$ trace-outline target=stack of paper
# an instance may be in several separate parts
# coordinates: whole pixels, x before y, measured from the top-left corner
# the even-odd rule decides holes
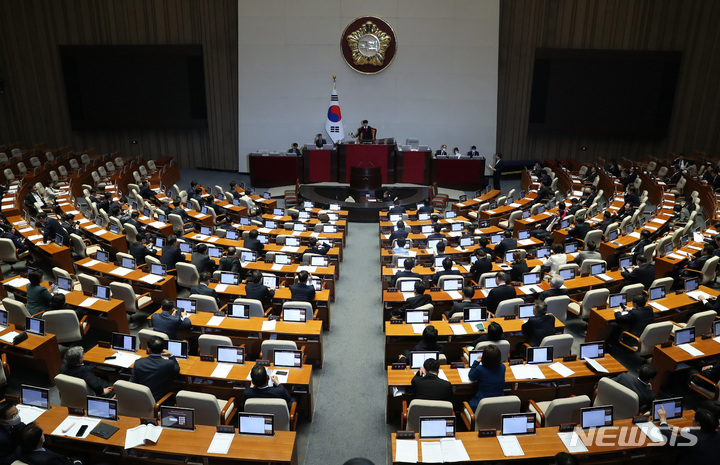
[[[0,336],[0,340],[9,344],[12,344],[14,339],[19,333],[16,331],[10,331],[10,332],[3,334],[5,335]]]
[[[105,363],[110,365],[119,366],[124,368],[128,368],[133,365],[135,361],[141,358],[141,356],[133,353],[119,351],[114,354],[115,358],[105,360]]]
[[[458,368],[457,371],[460,378],[463,383],[470,383],[469,374],[470,368]]]
[[[418,441],[416,440],[396,439],[396,453],[395,460],[396,462],[411,463],[417,463],[419,455],[418,454]]]
[[[501,447],[503,452],[506,457],[517,456],[524,456],[524,452],[522,449],[516,436],[497,436],[497,439]]]
[[[110,271],[110,273],[116,275],[121,276],[125,276],[134,270],[128,268],[118,267]]]
[[[210,318],[206,324],[209,326],[218,326],[222,323],[225,318],[226,317],[221,316],[217,316],[215,315]]]
[[[545,376],[542,372],[538,365],[528,364],[520,365],[514,365],[510,367],[513,374],[516,379],[545,379]]]
[[[215,291],[220,293],[225,292],[228,286],[227,284],[219,284],[215,287]]]
[[[53,436],[62,436],[86,438],[90,433],[100,422],[99,418],[72,416],[67,416],[56,428],[52,433]],[[83,425],[87,425],[87,427],[82,435],[78,436],[77,435],[80,429]]]
[[[25,278],[19,277],[18,277],[6,283],[8,285],[12,287],[19,288],[23,286],[26,286],[29,282],[29,280]]]
[[[20,416],[22,423],[28,424],[34,421],[42,415],[46,410],[38,407],[22,404],[18,404],[16,407]]]
[[[537,293],[541,293],[543,289],[536,285],[526,285],[524,286],[519,286],[519,289],[525,294]]]
[[[234,365],[230,363],[218,363],[211,375],[211,377],[215,378],[219,378],[226,379]]]
[[[461,335],[468,334],[466,329],[465,328],[462,324],[451,324],[450,327],[453,332],[454,335]]]
[[[559,437],[565,446],[569,453],[581,453],[588,452],[587,448],[580,438],[577,433],[573,431],[574,432],[559,432],[557,433]]]
[[[156,275],[152,274],[148,274],[139,278],[140,280],[149,284],[154,284],[164,279],[163,277]]]
[[[422,462],[425,463],[464,462],[469,461],[470,458],[461,440],[453,438],[446,438],[439,441],[427,441],[421,442],[422,454]]]
[[[87,298],[82,302],[80,304],[81,307],[85,307],[88,308],[93,306],[98,300],[97,298],[96,298],[91,297]]]
[[[162,427],[147,424],[126,430],[126,438],[124,448],[128,449],[147,444],[156,444],[162,432]]]
[[[666,311],[669,309],[663,305],[656,302],[649,302],[649,305],[656,309],[660,311]]]
[[[556,362],[556,363],[551,364],[550,363],[549,368],[556,372],[565,378],[574,374],[575,372],[561,363],[560,362]]]
[[[681,344],[677,346],[679,348],[683,350],[694,357],[699,357],[705,355],[703,352],[691,345],[692,344],[686,343],[688,344]]]
[[[224,433],[216,432],[206,453],[211,453],[215,454],[226,455],[227,454],[232,443],[235,433]]]

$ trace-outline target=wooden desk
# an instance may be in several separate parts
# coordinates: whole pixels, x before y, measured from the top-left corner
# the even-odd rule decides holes
[[[483,203],[488,202],[502,194],[500,190],[491,190],[488,192],[483,194],[479,197],[474,198],[461,202],[453,203],[451,207],[453,211],[454,210],[458,212],[458,216],[463,216],[468,217],[467,213],[477,207]]]
[[[73,270],[73,262],[70,250],[68,246],[59,246],[52,242],[44,244],[41,238],[34,241],[29,240],[30,237],[41,235],[40,231],[36,228],[29,228],[25,223],[24,217],[20,216],[6,216],[7,220],[16,227],[18,233],[26,239],[29,250],[35,255],[37,255],[40,259],[47,260],[57,266],[67,270]]]
[[[114,456],[122,464],[186,461],[211,465],[228,463],[228,460],[258,462],[277,464],[297,465],[296,432],[286,431],[276,431],[273,438],[257,438],[250,436],[239,435],[234,438],[227,455],[212,454],[207,451],[216,431],[215,427],[200,425],[192,432],[168,428],[164,428],[157,444],[142,446],[129,450],[123,449],[127,430],[140,425],[140,419],[132,417],[119,417],[118,422],[107,422],[121,429],[107,440],[90,434],[86,439],[64,436],[55,436],[51,434],[68,415],[67,407],[53,406],[41,416],[35,421],[44,431],[51,449],[60,453],[71,454],[79,451],[101,461],[112,460]]]
[[[301,265],[297,264],[283,265],[281,270],[273,270],[274,264],[259,261],[257,262],[252,262],[242,265],[247,270],[258,270],[262,272],[274,274],[283,277],[293,277],[302,270],[297,270]],[[314,276],[323,278],[323,287],[329,291],[330,300],[335,302],[335,267],[331,265],[327,267],[313,267],[314,271],[309,272]]]
[[[712,339],[702,340],[698,335],[695,342],[690,345],[703,352],[703,356],[695,357],[675,345],[665,348],[661,348],[659,344],[654,347],[652,363],[658,370],[658,374],[651,384],[654,391],[657,394],[661,388],[668,382],[671,373],[690,368],[697,365],[702,360],[704,364],[711,359],[717,359],[720,355],[720,343]]]
[[[28,338],[17,345],[10,344],[0,341],[0,351],[7,354],[9,359],[25,367],[29,367],[43,371],[47,373],[49,377],[50,384],[54,386],[54,378],[59,372],[62,361],[60,356],[57,339],[54,335],[46,333],[44,337],[28,334]],[[14,325],[10,325],[0,332],[0,336],[13,331],[22,332],[20,329],[16,329]]]
[[[160,302],[166,298],[175,300],[177,298],[176,277],[171,275],[167,276],[163,279],[154,284],[148,284],[140,279],[148,274],[137,269],[123,276],[113,274],[111,271],[119,267],[111,262],[107,264],[98,262],[90,266],[86,265],[96,260],[89,257],[74,263],[78,271],[98,277],[102,284],[109,285],[109,283],[115,281],[126,282],[133,286],[136,293],[150,292],[154,301]]]

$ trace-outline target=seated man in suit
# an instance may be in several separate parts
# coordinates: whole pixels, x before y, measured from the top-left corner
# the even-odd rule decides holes
[[[170,388],[180,370],[179,364],[171,352],[163,348],[164,344],[162,339],[158,337],[151,337],[147,342],[148,356],[135,361],[130,380],[131,382],[147,386],[150,390],[156,402],[172,390]]]
[[[91,366],[84,365],[84,351],[82,346],[73,346],[67,350],[63,364],[60,369],[60,373],[65,375],[83,379],[96,396],[112,397],[113,393],[113,387],[109,382],[95,375]]]
[[[43,238],[43,242],[55,242],[56,236],[59,235],[63,238],[63,245],[69,245],[69,235],[66,229],[62,227],[61,223],[57,219],[50,217],[49,218],[45,212],[41,212],[36,216],[42,226]]]
[[[162,213],[163,214],[167,216],[168,215],[172,212],[172,210],[170,206],[170,202],[167,198],[162,200],[161,207],[160,205],[159,209]]]
[[[305,270],[299,272],[297,276],[298,282],[290,286],[291,296],[291,300],[296,301],[313,302],[315,298],[316,292],[314,286],[307,283],[311,277],[309,272]]]
[[[427,325],[423,331],[421,339],[411,350],[406,350],[400,355],[397,357],[399,362],[407,363],[410,357],[410,352],[415,351],[436,351],[440,353],[444,353],[444,345],[437,343],[438,335],[438,330],[432,325]]]
[[[31,215],[35,216],[47,206],[41,195],[38,193],[36,184],[32,184],[30,187],[30,192],[25,196],[24,203]],[[41,210],[37,209],[36,205],[40,206]]]
[[[564,278],[558,275],[556,275],[551,278],[550,283],[550,289],[544,290],[539,294],[538,299],[543,301],[549,297],[564,296],[569,295],[569,289],[561,289],[564,284]]]
[[[151,202],[156,205],[161,205],[157,198],[155,192],[151,189],[148,180],[143,180],[141,186],[139,193],[142,198]]]
[[[596,251],[596,245],[594,241],[588,241],[585,245],[585,249],[582,251],[575,257],[574,262],[578,264],[579,267],[582,266],[583,261],[588,259],[597,260],[601,260],[602,258],[601,254]]]
[[[586,177],[581,180],[585,184],[592,184],[597,176],[597,168],[594,166],[592,166],[589,172]]]
[[[424,284],[420,281],[415,283],[414,290],[415,296],[407,299],[399,310],[393,310],[392,315],[393,318],[399,318],[404,319],[406,310],[415,309],[424,305],[432,303],[432,297],[425,293],[426,289]]]
[[[633,255],[636,260],[640,255],[644,254],[644,250],[646,246],[652,244],[651,236],[651,232],[647,229],[643,229],[640,234],[640,241],[633,247],[632,251]]]
[[[436,156],[447,156],[448,154],[447,150],[447,146],[446,144],[442,144],[440,149],[436,150],[435,155]]]
[[[325,139],[323,137],[321,133],[317,134],[314,141],[317,148],[321,148],[327,143]]]
[[[287,150],[289,154],[293,154],[298,156],[301,155],[301,152],[298,146],[298,143],[293,143],[291,149]]]
[[[139,233],[143,233],[145,232],[145,228],[143,224],[139,221],[139,212],[137,211],[133,211],[130,215],[130,219],[126,221],[125,225],[129,224],[133,226],[136,230]]]
[[[503,232],[504,239],[499,243],[495,246],[494,253],[495,257],[505,258],[505,252],[518,248],[517,240],[512,237],[512,232],[508,230]]]
[[[401,220],[396,223],[396,227],[391,233],[388,240],[392,243],[393,240],[400,238],[407,238],[409,231],[405,227],[405,223]]]
[[[442,232],[443,226],[439,223],[434,223],[433,228],[434,232],[427,237],[428,241],[431,240],[435,240],[439,239],[442,240],[446,239],[446,237]]]
[[[413,268],[415,267],[415,259],[411,257],[405,259],[404,264],[404,269],[399,271],[393,276],[391,286],[396,287],[397,282],[398,278],[408,277],[417,278],[422,278],[418,273],[413,272]]]
[[[578,210],[580,210],[581,206],[578,199],[577,198],[573,198],[571,199],[570,200],[570,206],[567,211],[568,216],[569,215],[575,215]]]
[[[547,306],[541,299],[534,303],[533,312],[534,316],[529,318],[522,326],[522,332],[526,338],[526,342],[533,347],[541,346],[540,345],[545,337],[555,334],[555,317],[551,314],[547,314]]]
[[[450,310],[444,312],[447,318],[450,318],[453,314],[458,313],[462,314],[465,308],[473,306],[478,306],[478,304],[473,303],[471,299],[474,297],[475,289],[471,286],[464,286],[462,289],[462,293],[463,299],[459,302],[454,302]]]
[[[407,240],[402,237],[395,240],[395,244],[392,251],[393,255],[400,255],[409,256],[410,252],[407,246]]]
[[[175,214],[181,217],[183,223],[187,223],[190,219],[189,215],[186,210],[182,207],[181,202],[178,200],[174,200],[172,204],[173,209],[171,210],[170,214]]]
[[[633,208],[639,207],[641,203],[637,191],[636,187],[633,185],[629,185],[627,191],[627,192],[624,196],[625,203],[629,203]]]
[[[310,237],[308,241],[310,248],[306,249],[306,253],[311,253],[325,256],[331,249],[331,246],[325,242],[319,242],[317,237]]]
[[[440,364],[439,361],[433,358],[425,359],[424,366],[420,368],[411,381],[416,399],[447,401],[453,402],[453,393],[452,386],[450,382],[439,377]]]
[[[405,209],[404,208],[400,206],[400,201],[401,200],[398,199],[394,200],[394,206],[390,208],[388,213],[392,215],[400,214],[404,214],[405,213]]]
[[[610,211],[607,210],[603,212],[603,217],[601,222],[596,225],[595,229],[600,230],[601,230],[604,234],[608,226],[613,223],[612,219],[612,215]]]
[[[621,374],[611,379],[633,391],[638,395],[639,401],[640,413],[650,409],[652,401],[656,398],[650,382],[656,377],[658,371],[656,367],[650,363],[646,363],[639,368],[637,378],[627,372]]]
[[[550,188],[550,183],[546,183],[547,181],[546,179],[542,179],[540,183],[540,187],[538,190],[537,195],[532,204],[542,203],[546,203],[551,198],[553,194]]]
[[[19,433],[19,444],[20,448],[16,458],[27,465],[82,465],[82,462],[57,453],[50,450],[45,447],[45,439],[43,431],[34,421],[21,429]]]
[[[269,304],[275,293],[275,289],[270,289],[263,284],[262,273],[258,270],[253,270],[248,277],[245,289],[247,299],[259,300],[264,306]]]
[[[586,223],[584,216],[579,218],[575,218],[575,227],[569,230],[568,234],[570,237],[584,241],[586,235],[591,229],[590,224]]]
[[[199,274],[199,281],[197,285],[191,288],[191,294],[196,294],[208,296],[215,298],[216,302],[220,305],[220,302],[216,291],[208,286],[212,275],[208,272],[204,272]]]
[[[197,272],[201,274],[204,272],[212,273],[214,271],[215,267],[214,261],[208,256],[208,246],[203,243],[198,243],[191,255],[191,264],[195,265]]]
[[[593,202],[597,199],[597,187],[595,186],[590,186],[588,189],[588,194],[586,198],[581,203],[583,207],[587,208],[591,206]]]
[[[629,332],[638,337],[641,335],[647,325],[654,322],[654,316],[653,307],[646,305],[647,297],[644,293],[636,295],[633,299],[633,308],[628,311],[625,306],[621,304],[622,311],[615,311],[615,318],[617,323],[629,326]]]
[[[475,283],[479,283],[482,274],[491,272],[493,265],[492,259],[486,252],[482,246],[479,246],[474,252],[476,259],[469,270],[472,275],[472,279]]]
[[[244,241],[244,247],[253,251],[260,253],[264,248],[264,244],[259,241],[258,238],[259,234],[257,229],[254,229],[249,232],[249,236]]]
[[[461,274],[459,270],[453,268],[453,260],[449,257],[445,257],[442,262],[443,270],[438,271],[433,274],[431,279],[433,284],[438,285],[440,277],[445,276],[450,276],[454,275],[461,276]]]
[[[648,259],[643,255],[639,255],[636,260],[637,266],[630,271],[623,269],[620,274],[627,283],[642,283],[646,291],[647,291],[655,278],[655,268],[653,264],[648,263]]]
[[[476,148],[477,147],[473,145],[470,150],[470,151],[467,152],[467,155],[471,158],[475,157],[479,157],[480,155]]]
[[[6,398],[0,405],[0,465],[11,465],[15,459],[15,454],[19,444],[19,433],[25,425],[22,421],[16,406],[17,402],[10,398]]]
[[[250,372],[250,376],[252,383],[250,387],[245,389],[243,396],[244,400],[256,398],[277,398],[285,400],[289,408],[293,400],[285,387],[279,383],[277,376],[269,377],[265,367],[261,365],[254,365]],[[268,384],[271,379],[273,383],[272,387]]]
[[[485,302],[488,311],[494,314],[495,313],[500,302],[517,297],[515,288],[506,284],[508,279],[506,273],[502,272],[497,272],[496,279],[498,286],[490,290]]]
[[[131,242],[128,246],[128,251],[130,255],[132,255],[135,260],[137,266],[141,266],[145,264],[146,260],[145,259],[146,256],[156,256],[148,248],[148,244],[150,240],[150,236],[141,233],[136,236],[136,242]]]
[[[174,300],[166,299],[161,303],[161,313],[154,313],[151,317],[152,329],[167,335],[169,339],[177,339],[177,331],[181,329],[189,329],[191,326],[191,322],[185,310],[180,311],[176,308]]]
[[[702,408],[696,408],[693,418],[692,427],[688,432],[682,431],[679,436],[676,429],[668,427],[667,420],[667,413],[662,406],[658,412],[660,423],[660,431],[666,439],[666,443],[673,446],[682,447],[681,459],[678,463],[683,465],[692,464],[703,464],[712,463],[720,453],[720,432],[718,432],[718,418],[716,413],[708,409]]]
[[[166,241],[166,245],[162,248],[160,260],[162,264],[166,265],[167,270],[172,270],[176,268],[176,262],[183,261],[183,257],[181,252],[179,248],[179,244],[176,235],[170,235]]]
[[[223,271],[229,272],[238,273],[240,281],[244,279],[245,275],[244,269],[243,269],[239,259],[236,247],[231,246],[226,249],[226,255],[222,257],[219,261],[219,265],[218,270]]]

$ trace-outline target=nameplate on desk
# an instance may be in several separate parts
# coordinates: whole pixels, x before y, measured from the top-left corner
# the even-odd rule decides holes
[[[504,318],[504,320],[513,320],[517,318],[517,315],[506,315]]]
[[[482,288],[482,286],[478,285],[474,285],[473,288],[475,290],[481,290]]]
[[[215,360],[214,356],[210,355],[200,355],[200,357],[201,361],[210,362],[214,362]]]
[[[399,289],[395,288],[389,288],[388,287],[387,292],[392,293],[399,292]]]
[[[521,358],[515,358],[509,360],[509,364],[510,366],[519,365],[523,364],[524,360]]]
[[[393,370],[404,370],[407,368],[407,364],[405,363],[392,363],[391,368]]]
[[[280,317],[276,315],[271,315],[269,316],[268,317],[268,321],[279,321],[280,319]]]
[[[493,429],[481,429],[479,430],[478,431],[478,437],[484,438],[491,437],[496,437],[497,435],[497,430]]]
[[[140,420],[141,425],[145,425],[149,424],[155,426],[159,425],[158,424],[158,422],[156,418],[141,417]]]
[[[573,362],[577,360],[577,355],[569,355],[563,357],[563,362]]]
[[[706,333],[701,335],[701,339],[704,340],[713,338],[713,334],[711,333]]]
[[[107,341],[98,341],[98,347],[103,348],[111,348],[111,343]]]
[[[647,415],[637,415],[632,418],[632,423],[634,424],[647,422],[649,420],[649,416]]]
[[[430,291],[433,292],[439,292],[440,290],[440,288],[438,287],[431,287]]]
[[[452,362],[451,364],[451,368],[454,369],[461,368],[465,368],[465,363],[463,362]]]
[[[235,430],[234,426],[226,425],[219,425],[216,427],[218,433],[230,433],[234,434]]]
[[[447,321],[450,323],[462,323],[462,319],[460,318],[451,318]]]
[[[261,366],[270,366],[270,361],[268,360],[257,359],[255,363],[256,365]]]
[[[672,347],[673,344],[672,341],[666,341],[661,343],[661,348],[665,348]]]
[[[398,319],[391,319],[390,322],[391,326],[393,324],[404,324],[404,320]]]
[[[396,439],[415,439],[415,432],[413,431],[397,431],[396,435]]]
[[[222,311],[216,311],[218,312],[214,312],[214,316],[226,317],[224,316],[226,316],[224,312]]]
[[[558,430],[560,432],[570,432],[574,431],[577,426],[577,423],[563,423],[565,424],[560,424]]]
[[[70,415],[81,416],[85,416],[85,411],[83,408],[69,407],[68,408],[68,414]]]

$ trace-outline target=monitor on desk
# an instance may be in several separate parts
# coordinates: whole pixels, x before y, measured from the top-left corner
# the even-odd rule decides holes
[[[578,247],[577,243],[573,242],[571,242],[565,244],[565,253],[568,254],[575,253],[578,251]]]
[[[418,281],[412,280],[404,280],[398,282],[398,289],[402,292],[414,292],[414,288],[415,284]]]
[[[207,206],[203,205],[201,208],[200,213],[204,215],[206,215],[208,214],[208,210]]]
[[[315,277],[310,280],[309,284],[311,284],[314,288],[316,292],[318,292],[322,291],[322,285],[323,287],[322,278],[316,277]]]
[[[166,406],[160,406],[160,423],[163,428],[170,428],[194,431],[195,429],[195,425],[194,418],[195,410],[191,408],[174,407]]]
[[[293,231],[300,232],[302,232],[306,230],[306,225],[302,223],[294,223],[293,226]]]
[[[598,406],[581,408],[581,425],[582,429],[609,427],[613,426],[613,405],[607,405],[605,406]]]
[[[335,225],[329,224],[331,225],[325,224],[327,225],[323,225],[323,231],[321,232],[328,234],[334,234],[338,232],[337,225]]]
[[[247,413],[243,412],[238,412],[238,434],[242,435],[263,436],[271,437],[274,436],[274,414]]]
[[[151,263],[150,266],[150,273],[154,275],[162,277],[166,277],[167,273],[166,266],[165,264],[161,264]]]
[[[238,273],[231,272],[221,271],[219,280],[220,284],[233,285],[238,285],[239,281],[239,277]]]
[[[334,211],[340,211],[340,205],[338,204],[334,204],[334,203],[329,205],[329,210]]]
[[[72,292],[73,288],[73,284],[72,279],[60,276],[59,276],[57,280],[57,284],[58,288],[64,291],[68,292]]]
[[[25,317],[25,324],[27,333],[43,337],[45,334],[45,321],[41,319],[37,318],[29,317]]]
[[[530,435],[535,434],[536,428],[535,413],[510,413],[510,414],[501,414],[501,435],[505,436],[512,435]]]
[[[138,203],[136,201],[132,201],[130,205],[132,210],[137,211],[138,211]]]
[[[93,285],[93,297],[102,300],[109,301],[111,297],[111,291],[109,286],[97,285]]]
[[[418,221],[426,221],[430,220],[430,214],[428,213],[418,213]]]
[[[184,242],[179,242],[180,249],[181,253],[185,254],[192,253],[192,248],[191,244]]]
[[[62,247],[63,245],[63,236],[60,234],[56,234],[55,237],[55,244],[58,246]]]
[[[243,226],[249,226],[250,224],[250,219],[247,217],[240,217],[240,224]],[[234,199],[233,202],[233,204],[237,206],[239,205],[239,201],[238,199]]]
[[[217,200],[220,201],[224,201],[225,199],[224,193],[220,192],[218,193],[217,194]]]
[[[122,257],[121,262],[121,267],[127,269],[135,270],[136,266],[135,259],[131,257]]]
[[[298,218],[301,220],[308,220],[310,217],[310,213],[307,211],[299,211],[298,214]],[[297,224],[293,225],[296,226]]]
[[[448,256],[436,256],[434,259],[434,266],[438,268],[443,268],[443,263],[444,259]],[[453,264],[454,266],[454,261]]]
[[[513,251],[509,251],[505,253],[504,261],[507,263],[512,263],[514,259],[514,256],[513,258],[514,253]]]
[[[536,255],[537,259],[541,259],[546,257],[550,255],[550,249],[547,247],[540,247],[536,249]]]
[[[303,208],[308,209],[313,209],[314,207],[314,205],[312,201],[304,201],[303,204]]]
[[[685,279],[684,284],[685,292],[691,292],[697,290],[699,287],[699,278],[695,277],[697,278],[691,278]]]
[[[419,416],[419,439],[431,439],[454,438],[456,433],[455,416]]]
[[[102,216],[98,216],[97,218],[96,216],[95,223],[96,225],[102,228],[104,224],[104,221]]]
[[[239,235],[237,231],[235,230],[226,230],[226,239],[229,240],[237,240],[239,239]]]
[[[688,245],[689,241],[689,235],[685,234],[686,235],[681,236],[681,247],[685,247]]]
[[[276,264],[287,265],[292,264],[292,258],[290,255],[284,254],[275,254],[274,259],[274,263]]]
[[[610,241],[616,241],[619,235],[619,233],[617,229],[613,229],[608,233],[608,237],[607,240]]]
[[[213,232],[211,227],[209,226],[201,226],[200,230],[200,234],[205,235],[212,235]]]
[[[467,201],[467,195],[464,194],[459,196],[459,202],[463,202]]]
[[[542,205],[540,206],[539,206],[537,210],[537,214],[541,214],[545,212],[546,210],[544,206]]]
[[[235,206],[240,206],[240,203],[238,198],[233,198],[232,203]],[[248,221],[247,225],[248,223],[249,225],[249,220],[245,217],[241,217],[241,224],[244,224],[243,221],[244,220]]]
[[[460,248],[461,247],[469,247],[473,246],[474,242],[474,238],[470,236],[471,237],[461,237],[459,241]]]
[[[208,256],[211,258],[221,258],[222,256],[222,251],[220,248],[216,247],[209,246],[207,250],[208,250]]]
[[[632,255],[626,255],[628,256],[624,256],[619,259],[619,265],[620,269],[627,269],[631,267],[632,265]]]
[[[249,319],[249,306],[245,304],[237,303],[229,303],[227,307],[228,311],[228,317],[234,318],[238,318]]]
[[[0,309],[0,327],[5,328],[8,326],[8,311],[3,309]]]
[[[143,211],[143,215],[147,217],[149,217],[151,216],[151,212],[150,208],[146,207],[144,207]]]
[[[620,304],[627,304],[627,293],[618,293],[614,294],[610,294],[608,298],[608,308],[615,308],[620,307]]]
[[[492,289],[498,287],[497,280],[496,276],[490,276],[482,279],[481,285],[483,289]]]
[[[273,220],[265,220],[265,228],[270,229],[277,229],[277,222]]]
[[[433,225],[429,224],[427,225],[421,225],[421,233],[425,234],[429,234],[433,233],[434,229]]]
[[[118,421],[117,408],[117,399],[111,399],[93,396],[87,396],[87,416],[89,417],[98,418],[109,421]]]
[[[526,304],[522,304],[518,306],[518,317],[521,319],[526,319],[530,318],[534,316],[534,303],[528,303]]]
[[[303,323],[307,321],[307,309],[303,308],[283,307],[281,317],[282,321],[291,322],[299,322]]]
[[[676,397],[674,398],[670,398],[659,400],[653,400],[652,405],[653,421],[660,421],[658,411],[663,407],[667,415],[667,420],[682,418],[683,414],[683,401],[682,397]]]
[[[217,346],[217,363],[245,364],[245,348],[238,346]]]
[[[540,283],[541,279],[541,273],[539,272],[531,272],[527,273],[523,273],[523,285],[535,285]]]
[[[291,236],[286,236],[284,245],[290,247],[298,247],[302,244],[300,238]]]
[[[676,330],[674,337],[675,337],[675,341],[676,345],[692,343],[695,341],[695,326],[685,327],[686,328]]]
[[[566,281],[570,280],[575,279],[577,269],[575,268],[567,268],[569,269],[564,269],[559,271],[559,275]]]
[[[629,235],[633,232],[634,228],[632,224],[630,222],[626,227],[625,235]]]
[[[263,234],[259,235],[257,239],[263,244],[266,245],[269,243],[269,237],[266,235],[261,235]]]
[[[102,263],[106,263],[105,264],[109,263],[109,253],[106,251],[102,250],[98,250],[96,254],[96,259]]]
[[[166,223],[167,221],[167,219],[165,215],[161,213],[158,213],[157,217],[157,221],[162,223]]]
[[[137,341],[135,336],[128,334],[113,332],[112,335],[111,346],[113,350],[120,350],[130,352],[136,352],[137,348]]]
[[[257,261],[257,252],[253,251],[241,251],[240,261],[244,263],[255,262]]]
[[[530,238],[530,234],[528,230],[527,232],[526,230],[524,231],[519,231],[518,236],[518,240],[525,240]]]
[[[524,210],[522,213],[522,219],[526,219],[530,217],[531,216],[531,212],[528,210]],[[524,233],[525,233],[525,237],[519,238],[522,239],[527,239],[529,236],[529,232],[525,231],[522,231],[518,234],[521,235]]]
[[[452,223],[451,226],[451,231],[456,232],[462,231],[464,228],[464,224],[462,223]]]
[[[494,244],[500,243],[502,241],[503,237],[502,235],[497,234],[493,234],[490,236],[489,243]]]
[[[158,248],[161,248],[165,246],[165,238],[163,237],[156,237],[154,241],[154,246]]]
[[[447,292],[448,291],[458,291],[462,289],[463,285],[463,277],[459,277],[454,279],[452,278],[444,278],[442,285],[442,290]]]
[[[604,263],[599,263],[591,265],[591,275],[596,276],[594,275],[603,274],[606,272],[606,264]]]
[[[465,307],[463,310],[463,321],[467,323],[482,322],[486,321],[488,316],[486,307]]]
[[[720,335],[720,320],[714,320],[713,325],[713,336],[715,337],[719,337]]]
[[[321,267],[327,267],[329,264],[329,258],[326,256],[311,256],[310,259],[310,266]]]
[[[665,298],[666,293],[665,292],[665,286],[660,285],[662,286],[657,286],[649,289],[649,299],[652,301],[661,299]]]
[[[457,212],[453,210],[450,210],[445,213],[445,219],[453,219],[457,217]],[[461,222],[460,224],[462,224]]]
[[[263,285],[267,287],[269,289],[278,289],[279,287],[279,280],[278,276],[273,275],[271,276],[267,275],[263,275],[262,278]]]
[[[562,219],[560,225],[561,229],[566,229],[569,227],[570,223],[570,221],[566,219]]]
[[[429,310],[405,310],[405,322],[408,324],[429,324]]]
[[[673,253],[673,246],[672,242],[670,242],[665,245],[664,256],[665,256],[669,255]]]
[[[338,221],[340,217],[339,213],[335,212],[329,212],[327,214],[330,221]]]
[[[294,350],[276,349],[273,354],[273,365],[277,367],[285,367],[298,368],[302,367],[302,362],[303,354],[301,350]]]
[[[196,299],[178,298],[176,301],[176,307],[178,310],[187,312],[189,314],[196,314]]]
[[[596,342],[589,342],[580,344],[580,350],[579,359],[587,359],[604,358],[604,341],[598,341]]]
[[[402,214],[389,214],[388,219],[390,222],[395,223],[402,220]]]
[[[163,348],[171,352],[173,356],[179,359],[188,360],[188,341],[182,340],[163,340]]]
[[[538,364],[553,363],[553,349],[552,345],[547,347],[527,347],[526,352],[526,359],[528,364]]]
[[[47,410],[49,409],[49,389],[45,388],[21,384],[21,404],[33,406]]]
[[[439,360],[439,351],[410,351],[410,369],[418,369],[422,367],[426,359],[432,359]]]

